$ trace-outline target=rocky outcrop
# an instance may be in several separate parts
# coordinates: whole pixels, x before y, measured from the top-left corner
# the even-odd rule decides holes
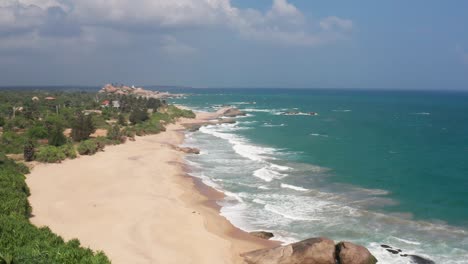
[[[259,250],[243,254],[245,262],[249,264],[302,264],[300,263],[309,264],[335,264],[335,246],[334,241],[326,238],[312,238],[285,246],[281,246],[271,249],[267,249]]]
[[[260,237],[259,238],[268,240],[272,238],[273,236],[274,238],[274,234],[270,232],[261,231],[255,231],[257,232],[252,232],[248,233],[256,237]]]
[[[200,154],[200,150],[198,148],[182,147],[175,147],[176,150],[189,154]]]
[[[276,248],[258,250],[242,254],[246,263],[251,264],[373,264],[377,263],[377,259],[364,247],[348,242],[341,242],[335,245],[334,241],[327,238],[319,237],[321,238],[312,238],[302,241],[284,246],[274,247]]]
[[[184,126],[186,130],[190,131],[188,132],[193,132],[197,131],[204,125],[206,124],[203,123],[183,123],[182,126]]]
[[[377,259],[370,253],[368,249],[362,246],[358,245],[348,242],[341,242],[336,245],[336,256],[339,264],[373,264],[377,263]]]
[[[226,107],[228,108],[223,108],[217,111],[217,112],[220,116],[231,117],[244,116],[247,114],[244,112],[239,110],[239,109],[232,107]]]

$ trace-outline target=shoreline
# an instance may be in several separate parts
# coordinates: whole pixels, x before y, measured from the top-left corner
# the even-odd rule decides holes
[[[189,175],[183,157],[185,153],[171,149],[168,144],[179,145],[183,143],[185,130],[181,125],[184,121],[190,123],[205,122],[213,118],[213,114],[200,115],[196,120],[182,120],[168,127],[167,131],[156,135],[138,137],[137,141],[110,147],[94,156],[84,156],[74,160],[68,160],[60,164],[38,164],[27,177],[27,183],[31,190],[30,202],[33,208],[32,223],[38,226],[47,226],[53,231],[66,239],[78,238],[83,245],[94,250],[102,250],[115,263],[245,263],[239,254],[257,249],[277,246],[279,242],[260,239],[234,226],[224,217],[220,215],[220,206],[215,202],[225,197],[222,193],[206,185],[196,178]],[[152,175],[159,173],[164,174],[157,178]],[[153,160],[149,155],[157,156],[158,160]]]

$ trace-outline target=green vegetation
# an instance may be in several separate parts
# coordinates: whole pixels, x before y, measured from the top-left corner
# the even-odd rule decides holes
[[[168,106],[167,112],[172,119],[181,118],[195,118],[195,114],[190,110],[180,109],[173,105],[169,105],[171,106]]]
[[[36,160],[41,162],[50,163],[55,163],[60,162],[66,159],[67,158],[73,159],[77,157],[76,151],[74,145],[70,143],[60,146],[53,146],[49,145],[44,146],[40,146],[37,150],[35,157]]]
[[[42,146],[38,148],[35,158],[38,161],[48,163],[56,163],[66,159],[66,155],[61,147],[51,146]]]
[[[96,129],[92,119],[92,115],[85,115],[81,112],[78,112],[76,117],[75,118],[72,122],[72,130],[71,135],[73,139],[73,140],[78,142],[80,141],[89,139],[90,135],[95,132]]]
[[[133,138],[137,135],[155,134],[165,130],[164,124],[171,123],[180,117],[191,118],[195,117],[193,112],[172,106],[167,106],[166,102],[154,98],[148,99],[129,96],[98,94],[93,92],[2,90],[0,95],[0,264],[8,263],[21,264],[37,263],[42,264],[73,264],[78,263],[102,264],[110,262],[103,253],[95,253],[89,249],[81,248],[78,240],[65,241],[47,228],[37,228],[29,222],[31,208],[28,202],[29,190],[25,182],[24,174],[29,172],[27,166],[9,159],[5,154],[22,154],[25,161],[37,160],[41,162],[56,163],[68,158],[72,159],[77,157],[77,150],[80,155],[92,155],[110,145],[120,144],[128,138]],[[89,138],[96,129],[107,129],[107,137]],[[71,129],[71,138],[67,135]]]
[[[34,145],[32,141],[33,140],[29,140],[29,141],[25,143],[23,150],[23,152],[24,160],[27,162],[32,161],[34,160],[35,152]]]
[[[99,146],[97,141],[93,139],[88,139],[90,140],[87,140],[80,142],[77,149],[79,154],[82,155],[92,155],[99,151]]]
[[[17,164],[0,153],[0,263],[25,264],[35,263],[40,264],[84,263],[101,264],[106,264],[110,263],[109,259],[101,252],[95,253],[91,250],[80,247],[79,241],[75,239],[66,242],[60,237],[51,232],[49,228],[37,228],[28,221],[31,214],[31,208],[27,199],[29,195],[29,190],[25,182],[25,167]]]
[[[136,108],[138,109],[135,109],[130,113],[129,120],[133,125],[141,123],[146,121],[149,119],[149,115],[146,109],[142,109]]]

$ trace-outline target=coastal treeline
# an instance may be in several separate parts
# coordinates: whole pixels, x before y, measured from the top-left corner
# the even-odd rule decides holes
[[[102,149],[107,145],[113,145],[122,143],[137,136],[159,133],[164,130],[164,124],[173,122],[180,117],[194,118],[194,112],[187,110],[182,110],[159,99],[139,97],[131,95],[118,95],[87,92],[43,91],[1,91],[0,96],[0,152],[7,154],[23,154],[26,161],[36,160],[42,162],[58,162],[67,158],[74,159],[77,155],[77,151],[81,155],[93,154]]]
[[[139,97],[131,95],[113,95],[91,92],[69,91],[44,91],[14,90],[16,91],[0,91],[0,263],[111,263],[105,254],[81,247],[79,241],[75,239],[67,242],[50,231],[47,227],[38,228],[30,223],[31,209],[28,200],[29,190],[25,182],[25,176],[29,171],[29,161],[53,163],[75,158],[79,155],[92,155],[102,150],[108,145],[122,144],[127,140],[134,140],[136,136],[158,133],[165,130],[164,125],[172,122],[181,117],[191,118],[196,117],[192,111],[180,109],[159,99]]]

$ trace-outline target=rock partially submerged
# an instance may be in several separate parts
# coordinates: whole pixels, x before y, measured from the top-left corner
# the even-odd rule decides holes
[[[242,254],[246,263],[251,264],[299,264],[303,263],[312,264],[335,264],[335,245],[332,240],[325,238],[312,238],[285,246],[281,246],[270,249],[264,249]]]
[[[189,154],[200,154],[200,150],[198,148],[184,147],[180,147],[176,146],[175,149],[176,150]]]
[[[412,263],[419,264],[435,264],[435,262],[429,259],[416,255],[409,255],[409,256],[411,259]]]
[[[380,246],[390,253],[397,257],[409,258],[410,259],[410,263],[419,264],[435,264],[435,262],[429,259],[418,255],[408,254],[404,253],[403,250],[390,246],[390,245],[383,244]]]
[[[227,107],[229,108],[223,108],[217,111],[218,114],[222,116],[229,117],[246,116],[246,113],[236,108],[232,107]]]
[[[377,263],[377,259],[370,253],[368,249],[362,246],[358,245],[348,242],[341,242],[336,245],[336,256],[339,264],[373,264]]]
[[[334,241],[327,238],[319,237],[321,238],[312,238],[302,241],[284,246],[274,247],[276,248],[258,250],[242,254],[246,263],[251,264],[373,264],[377,263],[377,259],[364,247],[348,242],[341,242],[335,245]]]
[[[258,231],[254,232],[250,232],[249,234],[253,235],[254,236],[259,237],[259,238],[268,240],[274,237],[274,234],[270,232],[261,231]]]

